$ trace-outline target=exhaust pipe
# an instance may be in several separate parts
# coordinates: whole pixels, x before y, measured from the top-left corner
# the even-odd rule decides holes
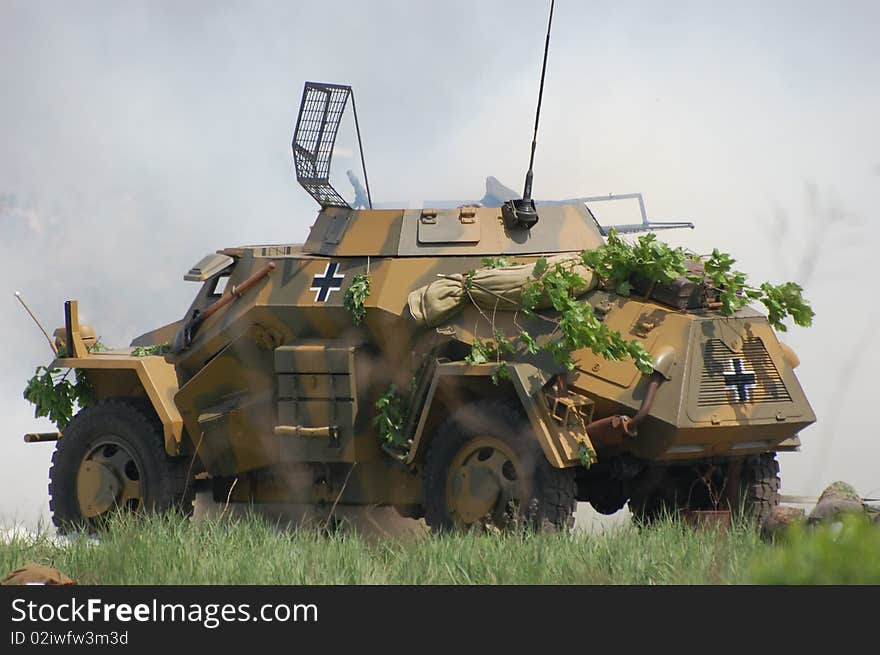
[[[624,415],[614,415],[594,421],[586,426],[587,433],[592,441],[598,445],[608,447],[621,445],[628,439],[634,438],[637,434],[638,425],[649,415],[652,408],[657,390],[665,379],[663,375],[656,371],[649,378],[645,396],[638,411],[635,416],[631,417]]]

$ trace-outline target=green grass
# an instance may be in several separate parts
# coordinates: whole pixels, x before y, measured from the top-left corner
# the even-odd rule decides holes
[[[758,584],[880,584],[880,527],[871,518],[860,515],[846,516],[840,523],[828,525],[809,533],[801,526],[795,526],[789,531],[783,544],[767,553],[753,564],[750,577]]]
[[[347,529],[326,534],[314,529],[282,530],[260,517],[209,519],[195,524],[178,516],[141,518],[120,517],[95,539],[83,535],[64,542],[47,535],[16,537],[0,545],[0,570],[3,574],[31,560],[57,568],[82,584],[625,584],[711,584],[817,582],[880,582],[880,565],[869,563],[880,547],[880,531],[854,527],[838,534],[828,529],[809,536],[798,534],[781,545],[764,544],[753,527],[741,522],[725,532],[709,529],[694,530],[670,519],[645,530],[626,526],[598,536],[585,534],[466,534],[383,539],[367,538]],[[840,560],[839,567],[827,563]]]
[[[626,527],[601,536],[540,534],[486,535],[467,534],[385,539],[367,538],[344,528],[325,535],[316,529],[282,530],[256,516],[234,519],[209,519],[195,524],[177,516],[140,518],[118,517],[96,540],[81,536],[62,543],[44,534],[15,538],[0,546],[0,571],[10,571],[30,560],[56,567],[81,583],[110,584],[480,584],[681,583],[721,583],[742,581],[749,558],[763,546],[754,531],[744,527],[731,530],[726,536],[710,530],[694,531],[669,521],[645,531]]]

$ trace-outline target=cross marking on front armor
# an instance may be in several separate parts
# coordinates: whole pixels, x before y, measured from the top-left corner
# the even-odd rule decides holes
[[[332,291],[341,290],[345,275],[337,275],[339,268],[339,264],[335,262],[328,262],[323,274],[314,277],[310,291],[316,292],[315,298],[315,302],[327,302]]]
[[[744,403],[749,401],[750,389],[756,386],[756,375],[753,371],[749,371],[744,368],[742,359],[730,359],[731,371],[724,371],[725,386],[735,391],[739,402]]]

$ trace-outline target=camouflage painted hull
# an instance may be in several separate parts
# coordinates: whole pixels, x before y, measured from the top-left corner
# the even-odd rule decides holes
[[[113,368],[145,367],[142,360],[156,360],[148,370],[174,371],[173,378],[137,369],[129,384],[161,407],[168,454],[197,456],[205,471],[219,481],[238,480],[229,499],[329,501],[409,505],[421,502],[420,468],[434,430],[457,406],[481,398],[510,395],[521,402],[549,463],[558,469],[579,465],[578,444],[592,442],[584,427],[554,420],[546,385],[560,374],[568,379],[568,393],[589,409],[587,420],[637,412],[642,405],[649,380],[629,361],[608,361],[588,350],[575,353],[576,369],[567,375],[547,354],[517,356],[511,363],[513,375],[498,386],[491,381],[492,365],[468,366],[462,360],[475,339],[490,339],[495,328],[511,334],[524,325],[540,342],[553,327],[510,311],[491,311],[469,306],[434,328],[421,327],[407,309],[408,294],[438,278],[480,268],[484,257],[505,255],[525,264],[543,256],[596,247],[603,241],[589,212],[578,205],[544,208],[536,235],[513,233],[504,226],[497,208],[448,210],[352,211],[330,207],[321,212],[305,245],[253,246],[219,251],[230,264],[206,280],[182,322],[136,338],[134,345],[157,343],[176,332],[175,355],[130,359],[123,353],[96,354],[62,361],[63,366],[92,369],[99,397],[117,394],[119,375]],[[792,370],[792,361],[763,316],[747,308],[731,318],[710,310],[683,311],[635,297],[625,298],[597,289],[583,296],[610,327],[642,343],[649,353],[663,356],[663,382],[637,435],[614,443],[592,441],[599,460],[625,455],[655,462],[727,457],[798,448],[797,433],[816,419]],[[375,402],[390,385],[413,391],[408,424],[411,448],[396,459],[383,450],[373,420]],[[262,275],[253,287],[201,322],[185,344],[182,335],[186,321],[217,302],[220,277],[231,292],[254,276]],[[342,300],[355,275],[368,273],[371,281],[364,324],[356,327]]]

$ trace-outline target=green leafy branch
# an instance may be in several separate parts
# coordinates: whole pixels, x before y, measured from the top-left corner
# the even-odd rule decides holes
[[[777,286],[766,282],[756,287],[747,285],[747,275],[732,268],[735,261],[730,255],[714,250],[711,256],[702,260],[696,255],[679,247],[672,247],[661,241],[652,233],[640,236],[634,245],[627,243],[612,228],[605,243],[596,249],[581,251],[580,262],[593,270],[607,288],[622,296],[631,296],[634,282],[648,283],[649,292],[658,284],[668,284],[681,277],[708,284],[718,292],[721,313],[731,315],[751,301],[761,302],[768,310],[768,322],[778,331],[787,331],[783,320],[790,316],[797,325],[810,326],[814,313],[802,294],[802,288],[791,281]],[[489,341],[475,340],[465,360],[472,364],[495,362],[497,366],[492,378],[496,382],[510,375],[504,357],[515,353],[521,345],[530,355],[542,350],[552,354],[557,362],[570,370],[574,368],[572,352],[586,348],[610,360],[619,361],[630,357],[640,372],[651,373],[653,366],[652,358],[639,341],[625,339],[618,331],[612,330],[596,316],[589,302],[578,300],[576,292],[587,287],[585,281],[572,267],[559,262],[551,265],[544,256],[536,261],[532,273],[533,283],[522,289],[521,308],[526,314],[535,315],[537,306],[545,300],[559,315],[555,317],[539,314],[542,319],[556,324],[548,340],[543,338],[540,344],[524,329],[514,341],[495,328],[493,320],[483,315],[492,324],[493,336]],[[484,258],[483,263],[486,268],[499,268],[512,265],[506,257]],[[465,290],[470,289],[473,278],[473,270],[465,275]],[[689,265],[692,261],[701,263],[703,272],[693,272]]]
[[[370,295],[371,287],[371,279],[368,273],[359,273],[354,276],[352,281],[344,295],[344,306],[350,313],[355,326],[361,325],[366,315],[365,300]]]
[[[615,230],[610,229],[606,243],[595,249],[581,251],[581,259],[583,263],[593,269],[604,282],[619,295],[630,296],[632,289],[632,281],[639,278],[644,279],[653,284],[663,284],[672,282],[679,277],[688,275],[687,260],[694,259],[694,255],[679,247],[673,248],[656,238],[656,234],[652,233],[640,236],[635,245],[631,245],[622,239]]]
[[[132,349],[131,354],[132,356],[137,357],[163,355],[172,351],[171,343],[162,343],[153,345],[136,347]]]
[[[787,331],[783,321],[788,316],[799,326],[811,326],[814,313],[802,294],[803,288],[792,282],[775,285],[765,282],[756,287],[748,285],[746,274],[733,268],[736,260],[715,248],[709,257],[702,258],[679,247],[673,248],[657,239],[653,233],[640,236],[634,245],[627,244],[612,228],[605,244],[596,249],[583,251],[581,257],[583,263],[594,269],[607,286],[623,297],[632,293],[632,281],[642,279],[650,285],[670,283],[681,276],[700,282],[706,281],[718,292],[721,312],[729,316],[752,301],[762,302],[768,312],[768,322],[778,331]],[[699,262],[704,270],[702,275],[692,273],[688,266],[688,262]]]
[[[767,309],[768,321],[774,329],[783,332],[787,331],[787,326],[782,322],[789,315],[797,326],[811,326],[814,312],[808,302],[803,298],[801,286],[791,281],[775,286],[766,281],[757,287],[747,285],[747,276],[732,267],[736,260],[729,255],[714,249],[711,255],[703,261],[704,272],[712,286],[719,291],[719,299],[722,313],[731,314],[752,301],[761,302]]]
[[[545,298],[558,313],[559,317],[541,316],[544,320],[556,324],[549,338],[538,342],[527,330],[521,329],[517,338],[512,340],[493,326],[493,337],[491,341],[475,339],[465,360],[472,365],[493,362],[497,365],[491,379],[497,383],[502,379],[509,378],[510,372],[504,356],[515,354],[520,346],[528,355],[544,351],[552,354],[556,362],[570,370],[574,368],[572,353],[583,348],[588,348],[608,359],[621,360],[630,356],[639,370],[649,373],[652,369],[652,358],[638,341],[628,341],[618,332],[610,329],[596,317],[590,304],[577,299],[574,292],[587,287],[585,280],[569,266],[559,263],[550,265],[544,256],[535,262],[532,273],[533,283],[522,290],[521,309],[528,314],[535,314],[537,305]]]
[[[782,321],[788,316],[799,326],[810,326],[815,313],[804,298],[802,286],[791,281],[775,286],[766,281],[756,287],[748,284],[746,274],[733,268],[736,260],[715,248],[709,257],[702,258],[679,247],[673,248],[657,239],[653,233],[640,236],[634,245],[627,244],[612,228],[604,245],[592,250],[586,250],[581,253],[582,262],[595,270],[602,280],[619,295],[627,296],[631,294],[633,280],[642,279],[653,285],[670,283],[681,276],[700,282],[707,281],[718,293],[721,313],[731,315],[752,301],[761,302],[766,308],[768,321],[774,329],[785,332],[787,328]],[[703,270],[702,275],[692,273],[687,262],[700,262]]]
[[[84,371],[76,370],[74,383],[68,379],[70,369],[62,377],[60,369],[38,366],[34,375],[28,382],[22,396],[35,406],[35,418],[48,417],[62,431],[67,427],[74,415],[74,403],[81,409],[95,402],[95,392]]]
[[[579,461],[584,468],[589,469],[597,459],[597,455],[594,449],[588,446],[585,442],[579,443],[577,453]]]
[[[572,352],[586,348],[610,360],[618,361],[630,357],[641,372],[648,373],[652,372],[652,359],[639,341],[627,340],[617,331],[612,330],[596,316],[590,303],[577,299],[574,290],[586,288],[586,283],[579,274],[559,263],[549,267],[546,259],[542,257],[537,261],[533,270],[533,277],[537,278],[532,290],[524,296],[524,302],[534,303],[536,298],[543,296],[548,298],[554,310],[559,313],[559,318],[550,320],[556,322],[557,326],[548,342],[542,344],[541,348],[553,354],[555,360],[569,370],[574,368]],[[533,311],[536,305],[532,304],[526,310]]]
[[[373,419],[373,424],[378,430],[381,441],[390,448],[401,449],[407,447],[408,443],[403,431],[407,412],[405,403],[399,394],[395,386],[391,386],[375,403],[376,414]]]
[[[475,365],[493,362],[497,365],[491,376],[493,383],[499,384],[502,379],[510,379],[511,375],[507,361],[502,358],[506,355],[513,355],[517,349],[515,343],[508,339],[501,330],[495,330],[492,341],[482,341],[477,337],[471,347],[470,352],[465,356],[465,360],[468,364]],[[537,350],[537,346],[529,333],[523,329],[520,334],[519,339],[525,346],[526,350],[534,354]]]
[[[111,349],[99,339],[90,345],[87,345],[86,348],[89,353],[96,352],[105,352]],[[56,354],[56,358],[64,358],[68,357],[66,348],[63,344],[58,346]]]
[[[514,263],[506,256],[500,256],[498,257],[484,257],[482,260],[483,267],[489,269],[493,269],[509,267]]]

